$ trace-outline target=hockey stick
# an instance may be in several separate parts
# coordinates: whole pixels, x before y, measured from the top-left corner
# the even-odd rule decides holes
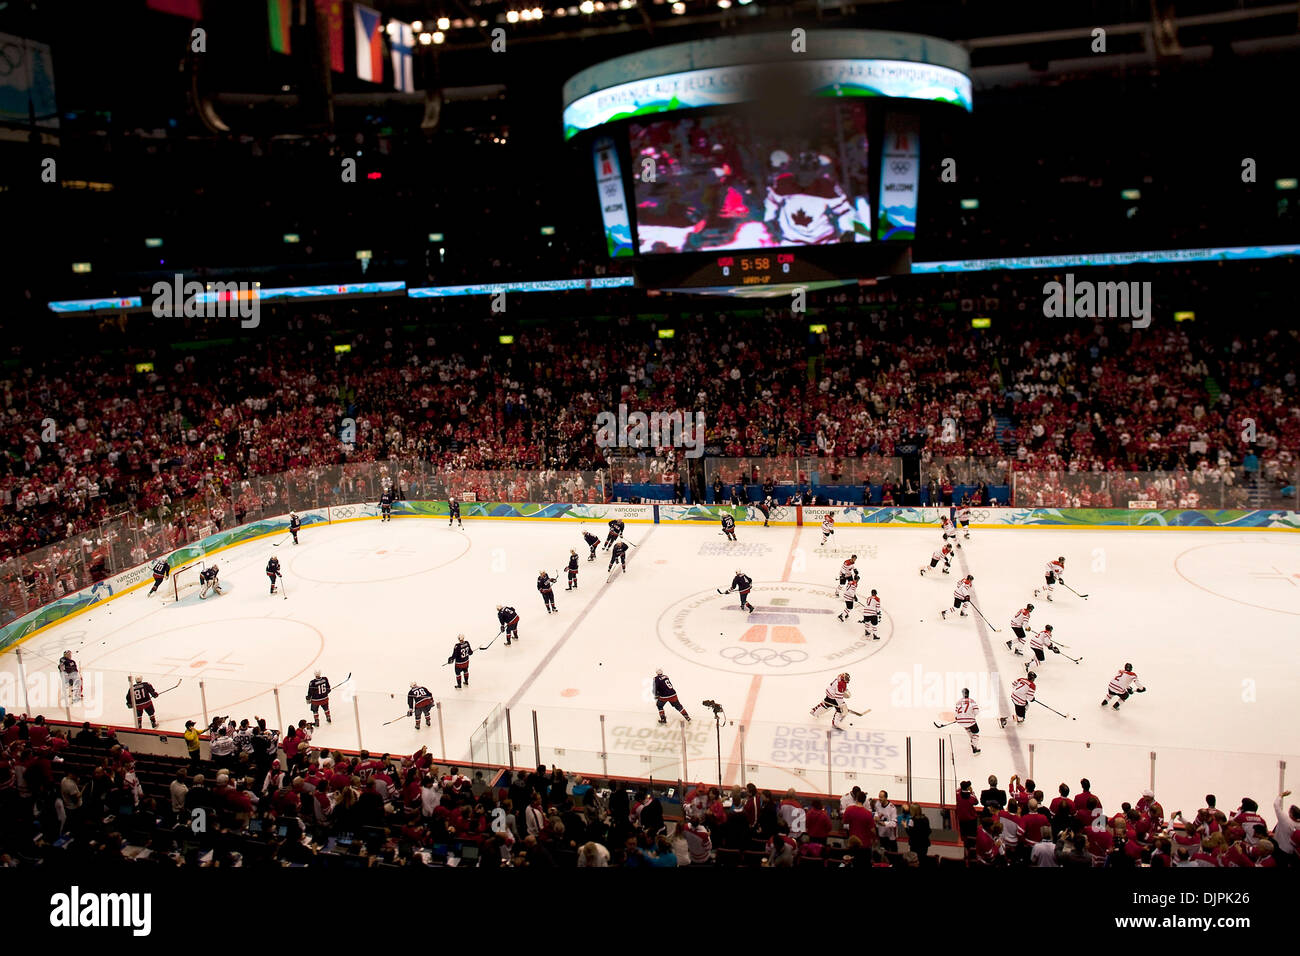
[[[277,576],[279,580],[280,590],[284,599],[287,600],[287,590],[285,586],[284,579],[282,574],[278,574]]]
[[[729,589],[725,591],[715,588],[718,594],[723,595],[727,595],[731,593],[733,589]]]
[[[1061,585],[1084,600],[1088,599],[1089,595],[1086,593],[1081,594],[1069,586],[1058,580]]]
[[[381,726],[387,726],[394,723],[404,719],[410,719],[412,716],[412,714],[404,714],[395,719],[384,722]]]
[[[1077,718],[1067,714],[1057,711],[1036,698],[1032,701],[1039,703],[1047,709],[1061,717],[1073,720],[1077,720]]]
[[[1060,655],[1077,664],[1081,663],[1083,659],[1082,657],[1076,658],[1070,656],[1066,654],[1062,654]]]
[[[1000,633],[1000,629],[993,625],[989,620],[982,612],[974,602],[970,602],[971,606],[985,622],[994,633]]]
[[[351,680],[352,676],[352,672],[348,672],[347,677],[337,685],[336,685],[330,689],[334,690]]]
[[[937,728],[942,728],[953,725],[957,721],[952,721],[944,723],[940,723],[936,721],[932,721],[933,725]]]
[[[175,685],[160,692],[159,691],[157,697],[169,692],[179,687],[183,680],[183,678],[177,681]]]
[[[279,547],[289,537],[291,533],[290,534],[286,534],[284,538],[277,542],[274,542],[272,546],[275,547]]]
[[[860,717],[864,716],[871,712],[871,708],[868,708],[864,711],[857,711],[846,707],[846,710],[850,713]]]
[[[638,547],[638,545],[625,538],[620,535],[620,540],[622,540],[629,545],[633,547]]]
[[[489,649],[495,641],[495,640],[499,638],[504,631],[504,626],[487,644],[479,647],[481,651]]]

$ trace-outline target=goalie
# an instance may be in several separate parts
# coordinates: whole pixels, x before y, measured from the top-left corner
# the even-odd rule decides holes
[[[80,703],[82,699],[83,684],[78,666],[72,656],[71,650],[65,650],[57,665],[63,687],[66,702],[70,705]]]
[[[810,711],[810,715],[816,717],[824,710],[835,710],[831,723],[834,729],[838,731],[844,731],[842,722],[847,710],[846,700],[851,696],[848,687],[850,675],[846,672],[840,674],[828,684],[823,701],[815,705]]]
[[[224,595],[224,591],[220,585],[218,577],[218,568],[215,563],[204,568],[200,573],[200,600],[205,599],[210,592],[214,592],[218,595]]]

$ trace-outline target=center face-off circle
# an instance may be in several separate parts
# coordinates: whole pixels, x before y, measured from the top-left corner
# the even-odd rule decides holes
[[[697,665],[738,674],[773,676],[817,674],[859,663],[882,649],[893,635],[893,622],[887,613],[882,618],[880,641],[865,638],[856,611],[848,622],[836,620],[844,605],[828,588],[794,582],[756,583],[749,599],[756,609],[752,614],[740,610],[737,595],[719,595],[716,590],[700,591],[671,604],[657,620],[657,633],[661,644],[678,656]]]

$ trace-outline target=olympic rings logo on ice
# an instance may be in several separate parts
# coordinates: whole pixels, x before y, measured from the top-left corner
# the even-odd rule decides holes
[[[808,657],[806,652],[799,650],[786,650],[778,651],[768,648],[759,648],[751,649],[732,646],[723,649],[718,652],[724,659],[740,665],[767,665],[773,667],[782,667],[806,661]]]

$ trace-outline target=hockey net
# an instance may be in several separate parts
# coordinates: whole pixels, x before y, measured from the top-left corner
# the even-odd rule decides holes
[[[174,570],[170,577],[172,602],[176,602],[192,593],[197,593],[200,586],[200,573],[205,569],[205,562],[197,561]]]

